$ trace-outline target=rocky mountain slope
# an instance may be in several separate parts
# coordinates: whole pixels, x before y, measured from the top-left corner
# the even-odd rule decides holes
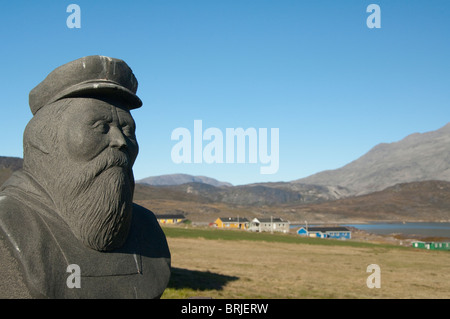
[[[450,123],[435,131],[424,133],[418,133],[412,134],[397,142],[387,144],[383,143],[376,146],[363,156],[339,169],[324,171],[292,182],[296,183],[333,186],[340,186],[349,190],[351,195],[365,194],[381,190],[393,185],[401,183],[430,180],[439,180],[450,181]]]
[[[142,184],[136,184],[135,199],[193,200],[203,203],[221,203],[233,205],[248,205],[252,206],[275,205],[289,203],[295,203],[299,204],[304,203],[320,202],[338,199],[343,196],[337,194],[336,190],[337,188],[322,186],[297,184],[292,186],[290,183],[271,183],[255,184],[227,187],[217,187],[212,185],[201,183],[186,183],[188,184],[158,186]]]
[[[444,181],[419,181],[421,182],[401,183],[373,193],[326,202],[300,206],[296,205],[286,205],[285,211],[289,212],[288,206],[294,213],[293,216],[300,217],[311,220],[326,220],[330,221],[335,220],[374,221],[378,220],[393,221],[450,221],[450,182]]]
[[[146,178],[136,181],[137,183],[151,185],[155,186],[174,185],[179,185],[189,183],[201,183],[208,184],[214,186],[232,186],[232,184],[226,182],[222,182],[212,178],[204,176],[194,176],[186,174],[166,174],[168,175],[163,175],[150,177]]]

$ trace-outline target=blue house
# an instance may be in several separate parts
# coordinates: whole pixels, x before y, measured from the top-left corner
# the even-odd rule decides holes
[[[297,230],[297,234],[302,236],[322,238],[346,239],[351,239],[351,232],[348,228],[344,227],[302,227]]]

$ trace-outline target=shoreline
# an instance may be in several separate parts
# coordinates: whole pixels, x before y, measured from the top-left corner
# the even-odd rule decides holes
[[[412,243],[416,241],[423,241],[446,242],[450,242],[450,236],[435,236],[415,234],[407,234],[396,231],[389,234],[380,234],[361,229],[351,226],[345,226],[352,231],[351,239],[345,239],[345,241],[351,241],[372,243],[381,244],[389,244],[406,247],[412,247]],[[194,223],[187,227],[198,228],[215,229],[203,223]],[[288,234],[292,236],[300,236],[296,234],[296,227],[291,227]],[[223,229],[227,231],[247,232],[245,230],[235,229]],[[178,227],[182,225],[164,225],[170,227]],[[337,224],[324,223],[321,225],[331,225],[336,226]],[[323,240],[340,240],[338,239],[328,239],[324,238]]]

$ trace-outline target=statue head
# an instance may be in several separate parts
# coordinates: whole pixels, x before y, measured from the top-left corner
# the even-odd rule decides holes
[[[143,102],[135,95],[137,88],[137,81],[131,70],[124,61],[101,56],[89,56],[71,62],[54,70],[37,86],[30,92],[29,101],[33,117],[27,125],[24,135],[24,169],[32,175],[50,197],[56,211],[68,225],[75,236],[87,246],[95,250],[104,251],[112,250],[122,246],[127,237],[131,221],[134,180],[132,168],[138,153],[138,145],[135,134],[135,123],[129,111],[141,106]]]

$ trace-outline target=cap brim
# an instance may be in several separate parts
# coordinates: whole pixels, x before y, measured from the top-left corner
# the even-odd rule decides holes
[[[138,96],[128,89],[116,83],[107,81],[103,81],[99,82],[91,82],[81,83],[71,87],[61,92],[54,97],[49,102],[54,102],[60,100],[64,98],[74,97],[93,96],[109,96],[113,98],[122,100],[125,104],[124,106],[128,109],[135,109],[141,107],[143,103]]]

